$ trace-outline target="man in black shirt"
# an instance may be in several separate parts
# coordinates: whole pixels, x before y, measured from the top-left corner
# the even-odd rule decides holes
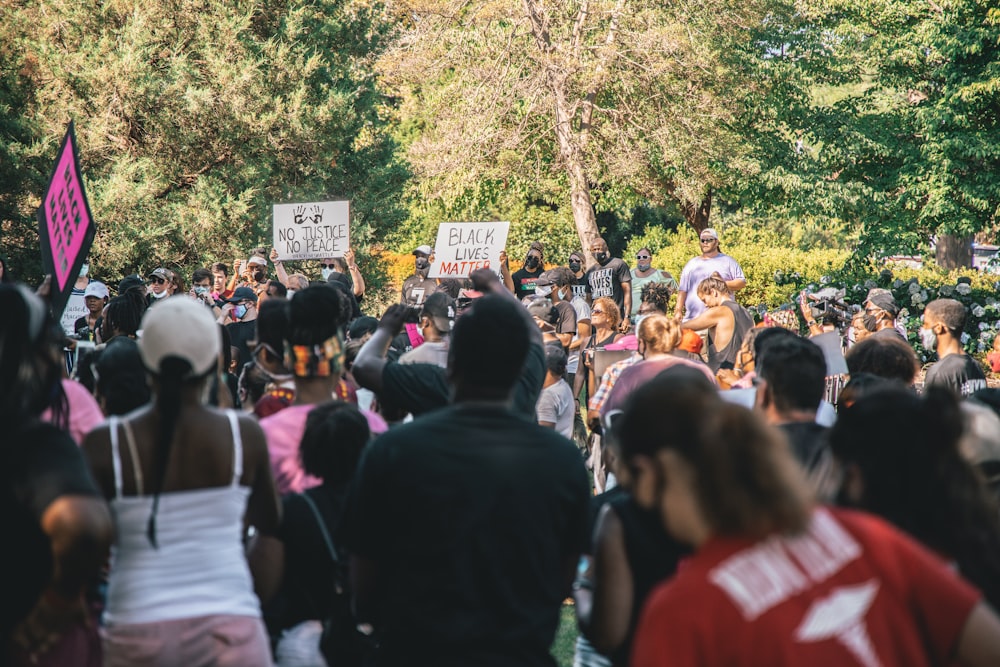
[[[522,268],[514,273],[512,277],[515,297],[520,301],[528,296],[534,295],[536,288],[536,282],[544,270],[543,261],[543,245],[535,240],[531,245]]]
[[[372,622],[380,639],[378,666],[425,664],[443,666],[553,665],[549,649],[558,626],[561,603],[569,593],[578,560],[586,544],[589,481],[577,448],[558,433],[523,419],[510,410],[511,398],[537,332],[528,327],[523,306],[494,293],[477,300],[454,324],[447,373],[453,404],[387,432],[368,447],[359,466],[341,539],[351,554],[352,583],[359,620]]]
[[[631,282],[632,278],[629,266],[621,259],[611,257],[606,241],[600,237],[593,241],[590,250],[598,263],[587,271],[587,275],[589,294],[588,299],[590,303],[601,297],[609,297],[617,304],[622,317],[621,330],[626,331],[629,325],[629,315],[631,311]]]
[[[793,334],[771,337],[762,345],[756,361],[757,383],[756,406],[768,422],[782,430],[788,439],[795,457],[802,466],[821,500],[832,500],[835,486],[832,455],[827,440],[827,428],[817,423],[816,418],[826,387],[826,361],[822,350],[815,343]]]
[[[352,374],[359,385],[376,393],[388,419],[390,414],[410,414],[417,416],[447,405],[450,391],[445,369],[433,364],[401,364],[387,358],[390,354],[390,347],[399,336],[407,317],[416,315],[415,311],[401,304],[388,307],[373,335],[360,350],[352,368]],[[523,306],[519,311],[523,320],[532,324],[532,340],[513,393],[513,408],[517,414],[530,421],[535,421],[535,406],[545,378],[545,356],[541,335]],[[473,273],[473,280],[478,294],[496,294],[512,300],[511,294],[489,270],[480,270]],[[484,355],[492,351],[484,347]],[[463,311],[458,307],[459,318]]]
[[[940,359],[928,369],[925,376],[924,387],[937,386],[947,387],[961,397],[971,396],[975,391],[987,388],[986,379],[978,363],[964,352],[961,339],[966,319],[966,309],[962,303],[953,299],[937,299],[927,304],[923,317],[923,325],[920,330],[923,346],[929,351],[934,350]]]
[[[412,252],[415,258],[415,272],[405,280],[402,287],[401,302],[412,307],[419,307],[428,296],[436,290],[436,281],[427,277],[430,269],[430,256],[434,253],[429,245],[421,245]]]

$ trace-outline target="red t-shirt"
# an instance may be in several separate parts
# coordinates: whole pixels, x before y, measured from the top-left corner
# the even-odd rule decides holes
[[[632,667],[672,666],[795,667],[919,667],[948,664],[953,658],[961,630],[981,595],[934,555],[880,519],[856,512],[821,507],[815,511],[807,533],[794,538],[775,536],[759,542],[730,538],[713,538],[679,567],[677,575],[651,593],[639,623],[632,655]]]

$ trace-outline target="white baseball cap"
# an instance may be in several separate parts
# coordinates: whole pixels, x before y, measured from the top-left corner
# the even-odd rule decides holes
[[[193,378],[204,374],[217,365],[221,346],[220,332],[211,311],[198,301],[185,298],[169,298],[147,310],[142,322],[142,336],[138,342],[141,357],[146,368],[154,373],[160,372],[163,360],[169,357],[178,357],[189,362],[192,369],[185,378]]]
[[[429,256],[433,253],[433,249],[428,245],[421,245],[415,249],[412,253],[414,255],[421,254]]]
[[[700,233],[700,238],[710,237],[718,240],[719,238],[718,234],[714,228],[704,228]]]
[[[89,283],[84,292],[84,297],[97,297],[102,299],[106,299],[110,296],[108,287],[103,282],[97,281],[93,281]]]

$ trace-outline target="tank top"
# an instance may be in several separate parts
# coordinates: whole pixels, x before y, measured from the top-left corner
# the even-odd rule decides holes
[[[107,603],[104,618],[107,624],[134,624],[213,615],[262,616],[243,548],[243,520],[250,489],[239,485],[243,467],[242,443],[236,413],[227,411],[234,447],[234,468],[231,482],[228,486],[160,493],[157,517],[157,549],[147,539],[146,529],[154,497],[144,495],[135,447],[128,423],[112,416],[110,426],[115,495],[110,504],[116,527],[116,538],[112,549]],[[139,496],[124,496],[121,458],[119,452],[118,425],[123,422],[135,472]]]
[[[715,329],[710,330],[708,334],[708,365],[714,374],[721,368],[733,368],[741,344],[746,332],[755,325],[752,317],[747,310],[734,301],[728,300],[721,303],[732,312],[734,320],[734,328],[732,337],[726,346],[720,350],[715,347]]]

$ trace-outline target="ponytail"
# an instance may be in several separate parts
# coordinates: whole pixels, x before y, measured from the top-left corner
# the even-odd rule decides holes
[[[174,356],[163,358],[157,375],[159,390],[156,399],[156,406],[159,418],[158,425],[159,429],[154,458],[153,485],[153,504],[147,526],[147,536],[153,548],[158,548],[156,536],[156,517],[158,510],[159,499],[164,483],[173,439],[181,408],[181,391],[192,370],[191,364],[186,360]]]

